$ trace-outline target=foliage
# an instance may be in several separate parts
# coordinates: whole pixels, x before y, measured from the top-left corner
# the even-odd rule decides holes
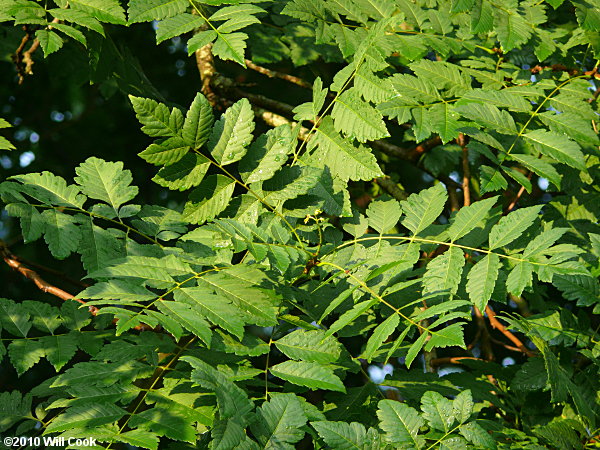
[[[69,58],[108,101],[127,102],[126,116],[136,118],[149,141],[137,150],[144,165],[128,167],[114,155],[90,155],[69,174],[63,170],[15,173],[0,184],[0,197],[9,216],[18,220],[23,242],[40,247],[84,281],[73,297],[34,273],[45,268],[14,256],[2,241],[0,249],[9,265],[64,302],[43,295],[0,300],[0,356],[22,381],[38,370],[40,377],[0,394],[0,429],[4,434],[96,438],[98,448],[354,448],[579,448],[597,446],[599,401],[600,236],[597,59],[600,53],[600,6],[594,0],[494,1],[486,0],[292,0],[284,1],[108,0],[0,1],[3,33],[23,39],[14,56],[15,79],[28,84],[31,78],[35,42],[49,65],[54,58]],[[156,44],[185,42],[185,52],[195,56],[204,84],[184,92],[186,107],[167,99],[173,78],[154,86],[131,51],[115,43],[120,36],[136,37],[138,22],[156,30]],[[314,77],[310,92],[286,92],[277,100],[242,90],[246,74],[258,64],[272,64]],[[258,67],[264,72],[306,87],[306,80]],[[149,179],[162,188],[162,201],[149,197]],[[391,377],[378,379],[370,372],[391,366]],[[1,136],[0,150],[19,148]],[[261,94],[270,95],[269,83],[261,82]],[[0,119],[0,128],[10,130],[10,121]],[[453,363],[462,369],[444,375]]]

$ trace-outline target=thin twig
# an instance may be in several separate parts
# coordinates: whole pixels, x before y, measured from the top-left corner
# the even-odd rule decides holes
[[[398,185],[390,178],[386,176],[382,176],[384,177],[379,177],[374,179],[375,183],[379,185],[385,192],[395,199],[399,201],[406,200],[408,197],[408,193],[402,189],[398,187]]]
[[[490,306],[486,306],[486,311],[488,319],[493,328],[499,331],[511,341],[521,352],[526,354],[529,358],[535,356],[535,353],[525,347],[525,345],[511,332],[502,324],[497,320],[496,315]]]
[[[271,78],[276,78],[284,80],[297,85],[304,88],[308,89],[312,89],[312,85],[304,80],[298,77],[280,72],[269,69],[255,64],[250,60],[246,59],[245,62],[248,68],[267,76]]]
[[[437,358],[430,361],[431,365],[436,367],[441,365],[448,364],[462,364],[463,360],[468,360],[483,361],[482,359],[474,357],[462,356],[464,357],[447,357]]]
[[[462,147],[462,158],[463,180],[462,184],[463,196],[463,205],[468,207],[471,203],[470,192],[470,181],[471,177],[469,161],[469,156],[466,138],[462,132],[457,139],[458,144]]]

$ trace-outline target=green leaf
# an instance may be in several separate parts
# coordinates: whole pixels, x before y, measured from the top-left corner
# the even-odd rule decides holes
[[[484,429],[480,425],[473,421],[459,426],[459,431],[466,439],[477,447],[481,448],[490,449],[496,449],[496,443],[493,437]]]
[[[307,423],[307,418],[305,414],[301,403],[298,397],[294,394],[280,394],[274,395],[270,401],[264,403],[257,410],[257,420],[250,426],[253,434],[264,448],[287,448],[287,444],[293,444],[301,440],[304,436],[305,432],[301,428]]]
[[[367,215],[369,220],[369,225],[382,235],[395,227],[401,215],[402,211],[399,202],[393,199],[389,199],[387,200],[377,200],[370,203],[367,211]]]
[[[487,304],[494,290],[495,284],[499,273],[499,269],[501,265],[500,260],[498,255],[494,253],[489,253],[472,267],[467,277],[468,281],[466,287],[468,293],[472,302],[480,311],[484,311]]]
[[[198,312],[189,305],[184,303],[161,300],[155,304],[161,312],[178,322],[183,327],[197,336],[209,347],[210,345],[212,334],[210,326]]]
[[[475,228],[481,221],[485,219],[491,209],[497,201],[498,197],[493,197],[478,201],[468,206],[464,207],[459,210],[447,231],[447,233],[453,243],[454,242],[467,234]]]
[[[206,30],[197,32],[189,39],[187,43],[188,53],[190,55],[197,51],[206,45],[213,42],[217,36],[217,32],[213,30]]]
[[[430,428],[445,432],[449,432],[451,426],[455,419],[454,414],[453,403],[437,392],[429,391],[424,394],[421,399],[421,404],[422,416],[427,422]]]
[[[354,137],[360,142],[364,142],[383,138],[390,136],[380,113],[373,107],[369,104],[361,100],[355,90],[349,90],[342,93],[336,100],[331,115],[334,120],[334,126],[337,131],[342,131],[346,136]]]
[[[215,290],[216,293],[225,296],[243,312],[248,316],[248,321],[254,324],[262,326],[273,326],[276,322],[276,314],[277,310],[271,297],[255,285],[265,278],[259,270],[249,267],[239,266],[215,273],[210,273],[198,280],[199,286],[207,286]]]
[[[68,335],[46,336],[42,337],[39,342],[43,349],[47,359],[53,366],[57,372],[74,357],[77,350],[76,337],[75,331]]]
[[[219,214],[227,207],[234,190],[235,182],[226,176],[218,174],[219,175],[211,175],[203,180],[197,188],[192,191],[186,204],[183,213],[183,219],[191,223],[195,223],[199,224],[215,218]]]
[[[229,108],[215,124],[208,145],[211,154],[218,164],[223,165],[230,164],[241,159],[246,153],[248,144],[252,141],[252,135],[255,125],[253,120],[254,116],[248,99],[241,99]]]
[[[474,89],[464,94],[457,103],[459,105],[463,104],[466,105],[473,102],[481,104],[485,104],[488,103],[501,108],[506,108],[512,111],[521,112],[529,112],[532,107],[531,103],[521,95],[505,89],[501,90],[481,89]]]
[[[160,20],[177,15],[184,12],[190,4],[184,0],[130,0],[127,11],[130,23],[147,22],[155,20]]]
[[[461,124],[458,120],[459,116],[454,110],[453,106],[447,103],[443,103],[439,104],[436,104],[427,110],[429,125],[432,131],[438,134],[444,144],[458,137],[459,133],[458,128]]]
[[[62,177],[56,176],[49,172],[45,171],[41,173],[31,173],[9,177],[24,184],[22,191],[26,194],[48,205],[73,207],[80,210],[85,202],[86,196],[80,194],[80,190],[78,186],[72,185],[67,186],[66,182]]]
[[[18,375],[22,375],[37,363],[46,354],[46,350],[40,340],[19,339],[11,342],[8,347],[8,353],[11,363],[14,367]]]
[[[336,376],[331,368],[313,362],[293,361],[286,361],[269,368],[270,373],[279,378],[297,385],[304,386],[314,389],[322,389],[341,392],[347,392],[341,380]]]
[[[80,228],[81,233],[81,237],[78,250],[81,255],[83,265],[88,273],[101,269],[111,264],[114,260],[124,256],[125,252],[123,244],[110,232],[94,224],[91,217],[86,217],[82,219],[82,224]]]
[[[175,163],[182,159],[188,152],[190,148],[181,137],[172,137],[165,139],[161,139],[152,144],[143,151],[138,154],[141,158],[154,165],[163,165],[167,166]]]
[[[195,28],[201,27],[205,22],[200,17],[187,13],[180,13],[173,17],[169,17],[159,22],[156,32],[156,42],[159,44],[164,41],[191,31]]]
[[[562,174],[561,176],[552,165],[540,159],[530,155],[520,154],[513,154],[509,154],[509,158],[521,164],[538,175],[547,179],[559,189],[561,185]]]
[[[525,288],[532,285],[533,265],[527,262],[521,261],[511,270],[506,281],[506,286],[509,293],[520,297]]]
[[[375,429],[369,428],[368,433],[364,425],[357,422],[351,422],[318,421],[311,422],[311,426],[315,429],[329,447],[341,450],[350,450],[354,449],[363,450],[377,450],[383,447],[380,441],[380,435]]]
[[[153,281],[157,281],[171,283],[174,281],[171,275],[183,275],[192,273],[191,269],[187,264],[182,262],[173,255],[161,258],[138,256],[129,256],[123,259],[116,261],[114,265],[99,270],[90,274],[89,278],[117,277],[126,278],[138,278]]]
[[[530,227],[538,216],[542,208],[542,205],[538,205],[516,210],[501,218],[499,222],[490,230],[489,239],[489,248],[492,250],[508,245],[522,234],[526,229]]]
[[[78,176],[73,180],[81,186],[81,191],[90,198],[104,201],[112,207],[116,215],[118,215],[118,208],[123,204],[133,199],[138,194],[138,188],[130,185],[132,181],[132,176],[130,170],[123,170],[123,162],[108,162],[94,157],[90,157],[75,169]]]
[[[474,103],[457,105],[455,110],[465,117],[474,121],[481,125],[503,134],[513,135],[517,134],[517,129],[514,120],[508,111],[500,110],[494,105],[487,103],[484,104]]]
[[[178,136],[183,126],[184,122],[183,115],[179,109],[174,108],[170,111],[168,107],[151,99],[136,97],[130,94],[129,98],[135,111],[138,121],[143,125],[142,130],[145,134],[154,137],[171,137]]]
[[[64,42],[62,38],[56,33],[52,31],[43,29],[36,31],[36,37],[39,41],[45,57],[59,50],[62,46]]]
[[[377,303],[377,299],[370,299],[372,300],[367,300],[354,305],[354,307],[343,314],[330,326],[326,334],[328,337],[347,326],[360,316],[365,313],[373,306]]]
[[[578,144],[571,140],[566,136],[554,132],[538,129],[529,132],[523,135],[523,138],[533,143],[534,145],[541,153],[551,157],[558,161],[585,172],[586,168],[584,157]]]
[[[69,0],[69,5],[76,10],[80,10],[89,14],[98,20],[102,22],[124,25],[126,24],[125,13],[118,0]]]
[[[58,30],[81,43],[85,47],[87,47],[87,40],[85,36],[82,32],[75,28],[71,26],[65,24],[59,23],[53,25],[54,29]]]
[[[12,203],[6,205],[5,209],[8,214],[13,217],[19,217],[23,239],[25,243],[33,242],[43,235],[44,227],[44,221],[37,209],[29,204],[21,203]]]
[[[136,429],[115,435],[114,438],[121,442],[134,446],[151,450],[157,450],[159,442],[159,437],[155,434],[145,430],[140,429]]]
[[[202,93],[197,93],[186,115],[183,126],[182,133],[183,138],[192,149],[198,149],[208,141],[209,137],[209,131],[214,121],[214,119],[211,105]]]
[[[244,317],[227,297],[212,294],[202,287],[194,287],[190,288],[183,288],[175,291],[175,299],[193,306],[199,310],[205,318],[214,324],[228,331],[240,339],[242,339],[244,332]]]
[[[427,332],[423,332],[416,341],[413,342],[408,350],[406,355],[405,360],[406,367],[410,369],[412,363],[425,344],[425,343],[429,336]]]
[[[427,266],[427,270],[423,278],[423,293],[446,292],[452,294],[456,294],[461,278],[462,270],[465,263],[465,257],[462,249],[452,246],[445,253],[433,259]]]
[[[528,24],[523,16],[512,10],[501,9],[497,11],[494,24],[497,34],[504,51],[509,51],[526,43],[531,35],[532,26]]]
[[[53,209],[47,209],[40,215],[45,224],[44,239],[50,251],[55,258],[60,259],[64,259],[77,250],[81,236],[81,230],[76,226],[74,217],[57,211]]]
[[[3,432],[7,430],[19,421],[31,415],[32,404],[32,395],[30,394],[23,395],[18,391],[16,390],[11,392],[2,392],[0,395],[0,431]]]
[[[101,23],[94,17],[90,14],[81,10],[71,9],[54,8],[47,11],[57,19],[71,22],[94,31],[104,36],[104,29]]]
[[[325,331],[319,330],[306,331],[304,330],[296,330],[291,333],[276,341],[275,344],[280,351],[290,358],[303,361],[314,362],[324,364],[335,362],[340,356],[341,352],[341,346],[333,336],[325,336]]]
[[[460,392],[454,399],[452,403],[453,409],[453,415],[461,424],[467,422],[470,418],[473,412],[474,404],[472,395],[470,390],[467,389]]]
[[[552,111],[547,111],[538,115],[539,119],[553,131],[567,135],[579,142],[583,142],[594,145],[598,145],[599,140],[598,136],[593,130],[589,121],[573,113],[565,112],[558,114]]]
[[[480,168],[480,176],[481,178],[480,185],[481,194],[506,189],[508,185],[507,181],[502,175],[499,170],[485,165],[481,165]]]
[[[322,166],[326,165],[331,171],[332,175],[336,176],[345,181],[349,179],[354,180],[369,180],[382,174],[375,157],[366,146],[358,145],[353,145],[346,140],[342,138],[334,128],[331,118],[327,116],[321,122],[310,142],[309,146],[316,145],[319,149],[314,151],[309,160],[312,165],[318,166]]]
[[[199,185],[204,178],[210,166],[210,160],[201,154],[200,153],[186,153],[180,160],[175,163],[162,168],[159,171],[151,180],[162,186],[170,189],[183,191]]]
[[[214,55],[224,60],[231,60],[245,67],[244,56],[248,34],[239,32],[225,34],[220,32],[212,48]]]
[[[406,446],[419,449],[425,445],[425,441],[422,436],[418,436],[419,430],[425,423],[416,410],[403,403],[391,400],[381,400],[378,404],[377,416],[380,421],[380,426],[385,432],[385,440],[393,445]]]
[[[287,161],[288,155],[293,150],[295,142],[294,143],[290,125],[281,125],[260,136],[250,147],[239,163],[239,169],[242,180],[247,184],[259,181],[270,179],[279,168]]]
[[[370,362],[374,355],[381,346],[395,330],[399,324],[400,320],[400,316],[397,314],[392,314],[384,321],[377,326],[373,332],[373,333],[367,342],[366,347],[363,353],[363,357]]]
[[[447,195],[446,190],[442,184],[438,184],[428,189],[424,190],[417,194],[412,194],[406,201],[402,201],[401,204],[405,217],[402,224],[410,230],[414,235],[418,234],[430,225],[436,220],[441,213],[447,200]]]

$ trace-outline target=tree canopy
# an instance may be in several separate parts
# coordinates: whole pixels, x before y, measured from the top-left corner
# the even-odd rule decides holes
[[[64,437],[66,448],[225,449],[331,449],[595,448],[600,443],[600,172],[599,107],[600,3],[596,0],[128,0],[0,0],[0,174],[0,253],[5,263],[0,269],[0,430],[6,447],[37,448]]]

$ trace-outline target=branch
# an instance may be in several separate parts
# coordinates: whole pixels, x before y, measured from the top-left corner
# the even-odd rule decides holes
[[[278,78],[289,82],[297,85],[304,88],[308,89],[312,89],[312,85],[304,80],[298,77],[291,75],[272,70],[255,64],[250,60],[246,59],[245,62],[248,68],[267,76],[270,78]]]
[[[525,347],[525,345],[511,332],[502,324],[497,320],[496,315],[490,306],[486,306],[486,311],[488,319],[493,328],[498,330],[512,342],[513,342],[520,351],[526,354],[529,358],[535,356],[535,353]]]
[[[436,367],[441,365],[448,364],[462,364],[462,361],[466,360],[470,360],[483,361],[482,359],[474,357],[462,356],[464,357],[447,357],[437,358],[430,361],[431,365]]]
[[[462,149],[462,158],[463,180],[462,184],[463,196],[463,205],[468,207],[471,203],[470,194],[470,180],[471,176],[468,155],[469,157],[468,150],[466,143],[466,139],[463,133],[460,133],[458,139],[457,137],[457,142]]]
[[[408,193],[404,190],[398,187],[398,186],[391,178],[387,176],[379,177],[374,179],[375,183],[379,185],[382,189],[392,197],[399,201],[406,200],[408,197]]]
[[[65,301],[72,300],[76,301],[81,304],[86,305],[86,302],[80,299],[76,299],[73,295],[47,282],[35,271],[24,266],[19,260],[19,258],[14,255],[6,245],[4,241],[0,240],[0,255],[6,263],[10,267],[35,283],[40,290],[55,296]],[[94,306],[89,306],[88,309],[93,316],[97,315],[98,309]]]

